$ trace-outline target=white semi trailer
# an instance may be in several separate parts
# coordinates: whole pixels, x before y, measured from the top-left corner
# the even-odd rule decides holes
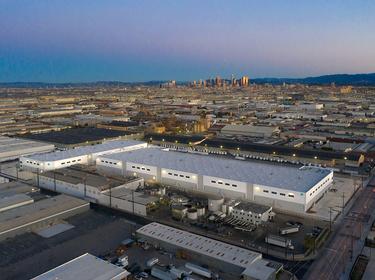
[[[272,235],[270,234],[265,237],[265,242],[269,244],[281,247],[286,248],[293,250],[294,250],[294,246],[292,244],[291,240],[280,236]]]
[[[296,225],[297,226],[293,226],[281,228],[280,229],[279,231],[281,235],[284,235],[292,233],[299,232],[300,227]]]

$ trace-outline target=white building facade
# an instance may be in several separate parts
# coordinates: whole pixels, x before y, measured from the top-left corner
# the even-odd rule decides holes
[[[147,148],[124,153],[114,154],[98,157],[96,161],[98,171],[123,176],[138,176],[148,180],[175,187],[188,191],[194,191],[209,194],[214,194],[229,198],[238,198],[253,201],[279,209],[296,212],[305,212],[326,192],[333,180],[333,174],[331,170],[312,167],[303,167],[299,168],[237,160],[214,156],[175,152],[154,148]]]
[[[29,156],[24,156],[20,158],[20,168],[43,171],[49,171],[67,167],[79,164],[89,165],[90,164],[94,164],[99,156],[115,153],[125,152],[147,147],[147,143],[144,142],[128,140],[130,141],[117,140],[119,141],[109,141],[101,144],[90,146],[85,146],[63,151],[58,151],[42,154],[37,154]]]

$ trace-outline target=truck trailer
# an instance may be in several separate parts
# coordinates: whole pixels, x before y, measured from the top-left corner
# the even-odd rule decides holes
[[[297,225],[288,227],[280,228],[279,233],[282,235],[284,235],[292,233],[299,232],[300,227]]]
[[[272,235],[270,234],[265,237],[265,242],[269,244],[281,247],[286,248],[293,250],[294,250],[294,246],[292,244],[291,240],[280,236]]]

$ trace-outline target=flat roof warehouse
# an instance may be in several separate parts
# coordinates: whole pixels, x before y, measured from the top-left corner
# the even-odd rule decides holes
[[[153,222],[137,230],[137,234],[154,238],[195,252],[204,255],[227,262],[240,267],[246,268],[257,260],[262,259],[262,254],[235,246],[198,235],[182,230],[177,229],[172,227]]]
[[[141,238],[154,240],[193,252],[200,256],[222,262],[226,265],[232,265],[241,269],[244,269],[242,273],[250,276],[250,279],[274,279],[273,275],[281,268],[280,264],[274,263],[262,258],[262,254],[246,249],[192,233],[154,222],[144,226],[136,231]]]
[[[242,161],[238,160],[219,157],[169,151],[156,148],[146,148],[138,150],[103,156],[105,158],[140,164],[155,166],[162,168],[177,170],[207,176],[230,179],[235,181],[239,181],[296,191],[306,192],[332,172],[329,170],[311,167],[303,167],[299,168],[262,163]]]
[[[289,156],[293,154],[300,156],[309,158],[313,158],[317,156],[321,159],[329,160],[336,159],[344,159],[345,157],[349,160],[358,161],[362,153],[354,152],[343,152],[335,151],[315,150],[303,149],[278,145],[273,145],[254,143],[239,141],[230,140],[224,139],[207,139],[202,143],[197,146],[204,147],[205,144],[209,147],[218,147],[223,146],[226,148],[235,149],[239,148],[243,151],[268,153],[270,154],[274,152],[281,155]],[[194,136],[168,135],[153,134],[144,135],[146,140],[150,139],[157,141],[162,141],[163,139],[166,141],[173,142],[177,141],[180,143],[187,144],[190,142],[195,142],[199,141],[203,139],[203,137]]]
[[[86,142],[101,141],[105,139],[116,138],[133,134],[126,131],[120,131],[101,128],[91,128],[76,128],[66,129],[59,131],[53,131],[44,133],[34,134],[27,134],[20,136],[24,138],[54,143],[69,145],[82,143]]]

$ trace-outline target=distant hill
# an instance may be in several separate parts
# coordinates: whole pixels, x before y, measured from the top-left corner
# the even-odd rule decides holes
[[[329,85],[334,82],[338,86],[342,85],[365,86],[375,86],[375,73],[368,74],[340,74],[326,75],[314,77],[298,78],[259,78],[251,79],[251,83],[263,84],[267,83],[274,84],[281,84],[285,83],[290,84],[296,84],[296,83],[312,85]],[[167,81],[130,82],[112,81],[99,81],[95,82],[75,83],[53,83],[31,82],[0,83],[0,88],[10,87],[17,88],[45,88],[82,87],[91,87],[100,86],[104,87],[129,86],[158,86]],[[177,82],[177,84],[187,84],[188,82],[184,82]]]
[[[273,84],[292,83],[296,83],[314,85],[328,85],[334,83],[337,85],[342,85],[365,86],[375,86],[375,73],[371,73],[369,74],[340,74],[326,75],[314,77],[298,78],[266,78],[252,79],[252,82],[260,84],[269,83]]]
[[[93,82],[71,83],[55,83],[33,82],[20,82],[4,83],[0,83],[0,88],[10,87],[13,88],[56,88],[77,87],[114,87],[119,86],[123,87],[130,86],[158,86],[165,81],[158,81],[136,82],[132,82],[110,81],[96,81],[98,82]]]

